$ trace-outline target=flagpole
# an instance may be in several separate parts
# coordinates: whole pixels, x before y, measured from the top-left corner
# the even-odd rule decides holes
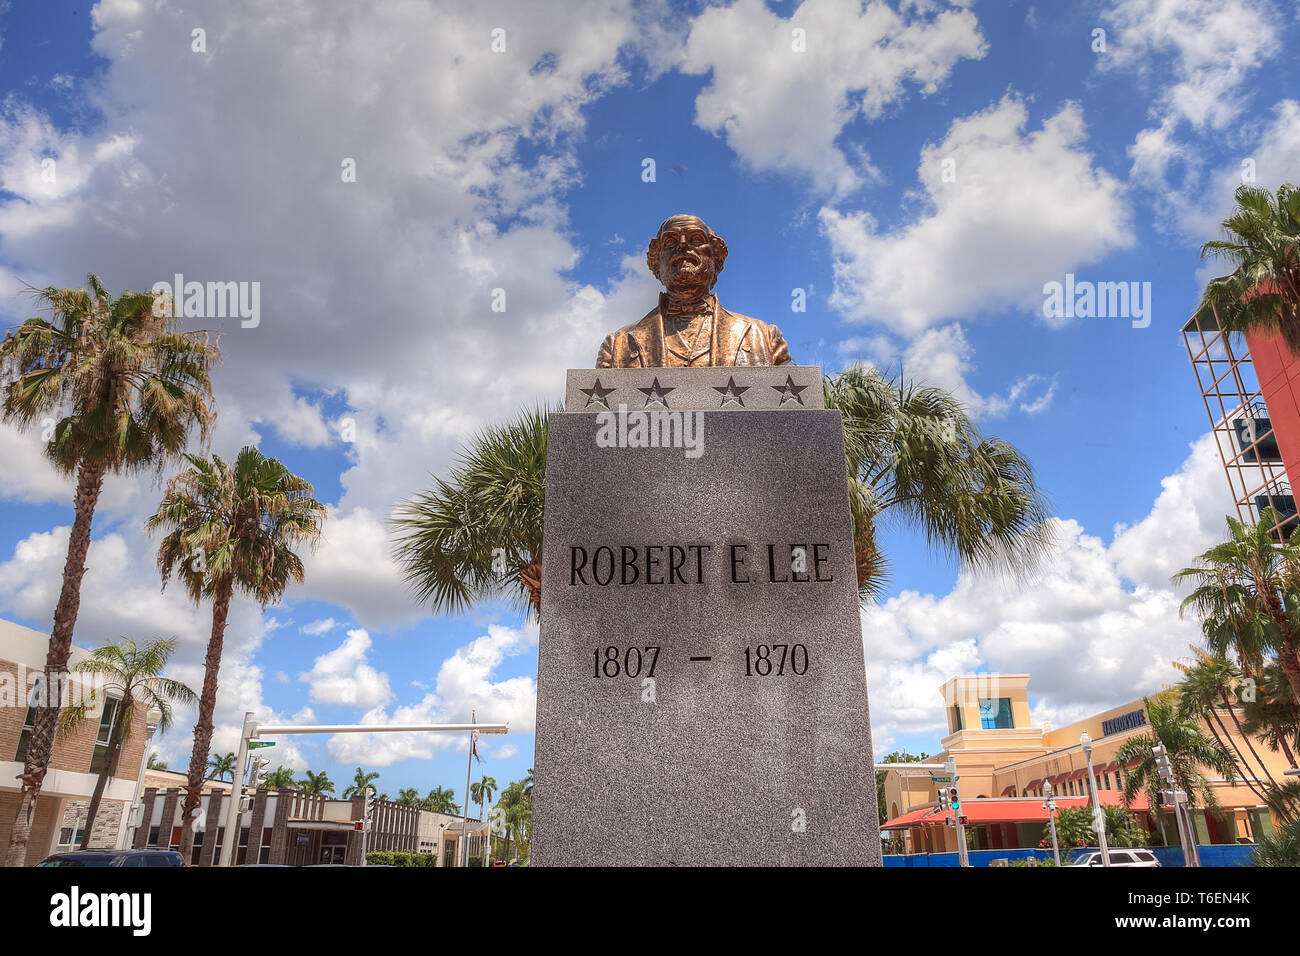
[[[465,848],[463,856],[463,865],[468,869],[469,850],[468,811],[470,799],[470,780],[472,765],[472,760],[474,755],[475,731],[471,730],[470,742],[467,757],[467,772],[463,808],[464,812],[463,819],[463,836],[465,843]],[[471,710],[471,725],[476,723],[475,710]]]

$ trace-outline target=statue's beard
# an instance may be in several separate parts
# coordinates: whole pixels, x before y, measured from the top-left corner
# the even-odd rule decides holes
[[[715,277],[706,265],[702,264],[693,269],[686,269],[670,274],[664,282],[669,293],[675,298],[689,301],[702,298],[708,294],[714,283]]]

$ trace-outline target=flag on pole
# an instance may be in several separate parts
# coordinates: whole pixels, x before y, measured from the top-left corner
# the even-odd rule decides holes
[[[472,732],[471,752],[473,757],[481,762],[481,758],[478,751],[478,734],[477,730]]]

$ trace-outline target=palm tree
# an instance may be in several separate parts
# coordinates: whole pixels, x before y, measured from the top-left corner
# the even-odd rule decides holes
[[[1151,732],[1128,738],[1115,754],[1115,763],[1124,769],[1123,802],[1128,808],[1141,790],[1146,790],[1151,801],[1150,813],[1158,814],[1153,795],[1167,787],[1160,778],[1152,749],[1158,742],[1165,745],[1175,787],[1187,793],[1189,806],[1195,808],[1198,799],[1209,809],[1217,808],[1218,804],[1212,785],[1200,768],[1208,768],[1230,784],[1235,782],[1237,774],[1236,762],[1212,739],[1201,732],[1199,720],[1180,710],[1175,701],[1176,693],[1166,692],[1151,698],[1143,698]]]
[[[398,798],[395,802],[400,805],[415,807],[419,806],[421,802],[418,792],[415,788],[404,788],[399,790]]]
[[[1219,749],[1233,760],[1247,786],[1262,801],[1269,802],[1268,791],[1277,787],[1277,783],[1255,749],[1251,738],[1236,713],[1231,695],[1237,695],[1242,678],[1241,670],[1223,655],[1211,653],[1192,646],[1193,661],[1175,661],[1173,665],[1185,674],[1178,686],[1178,707],[1181,714],[1204,721]],[[1237,730],[1237,738],[1230,733],[1224,721],[1225,713]],[[1258,773],[1247,756],[1247,751],[1259,768]],[[1245,752],[1237,741],[1239,737],[1244,744]]]
[[[1250,865],[1260,867],[1300,867],[1300,819],[1285,824],[1276,835],[1260,835],[1257,841],[1257,846],[1250,859]]]
[[[161,760],[156,752],[151,752],[146,765],[146,769],[151,770],[166,771],[168,767],[166,762]]]
[[[429,811],[450,815],[458,815],[460,805],[455,802],[455,790],[439,786],[429,791],[429,792],[421,803],[422,808]]]
[[[1027,461],[1010,443],[982,436],[960,401],[943,389],[900,382],[871,367],[857,365],[824,380],[825,407],[840,410],[843,418],[855,552],[860,591],[865,601],[877,595],[886,580],[884,561],[876,542],[876,528],[886,517],[897,518],[922,530],[930,546],[957,557],[963,564],[978,570],[1024,572],[1034,567],[1049,549],[1048,508]]]
[[[532,810],[531,799],[524,791],[523,781],[514,781],[501,794],[496,807],[502,810],[506,836],[505,858],[509,860],[512,841],[517,846],[526,845],[531,827]]]
[[[490,802],[498,788],[497,781],[492,777],[485,775],[479,781],[472,783],[470,788],[471,802],[478,802],[480,806],[480,818],[482,820],[486,802]]]
[[[335,784],[328,777],[328,773],[324,771],[317,774],[310,770],[306,770],[304,779],[297,784],[298,789],[305,794],[315,795],[332,794],[335,790]]]
[[[380,775],[378,772],[367,773],[358,765],[354,777],[354,782],[345,789],[342,796],[346,799],[356,796],[363,795],[372,782],[378,779]]]
[[[312,484],[290,472],[282,463],[250,446],[242,448],[232,466],[214,454],[210,459],[186,454],[190,468],[171,479],[156,513],[146,523],[147,530],[168,529],[159,546],[157,562],[165,586],[174,573],[196,604],[205,596],[213,601],[212,623],[182,819],[189,822],[198,811],[211,738],[225,628],[231,600],[236,587],[265,606],[279,600],[290,580],[303,581],[303,562],[293,548],[305,543],[315,547],[325,516],[325,507],[312,497]],[[193,827],[182,826],[181,854],[188,854],[193,842]]]
[[[8,331],[0,347],[0,373],[5,385],[0,417],[24,430],[42,422],[49,434],[43,452],[61,473],[76,476],[74,515],[45,665],[47,675],[66,673],[95,510],[106,475],[161,465],[184,450],[193,425],[206,443],[212,415],[210,373],[219,352],[203,332],[182,333],[165,317],[155,315],[155,294],[126,292],[114,300],[93,273],[87,280],[89,289],[32,289],[39,303],[52,311],[51,319],[33,318]],[[20,867],[25,860],[37,798],[47,771],[58,720],[57,699],[38,706],[21,773],[21,790],[3,864]]]
[[[534,768],[528,768],[526,776],[522,782],[524,794],[531,799],[534,785]]]
[[[540,614],[542,541],[547,423],[548,409],[533,408],[503,426],[490,428],[476,437],[454,467],[448,482],[434,476],[434,487],[397,506],[393,522],[397,556],[405,578],[420,603],[429,602],[435,613],[456,613],[488,598],[507,595],[535,616]]]
[[[1264,741],[1274,751],[1281,751],[1292,768],[1298,767],[1294,749],[1300,749],[1300,707],[1285,676],[1276,662],[1269,662],[1257,678],[1255,700],[1243,700],[1245,719],[1242,726],[1245,732]]]
[[[104,645],[76,665],[74,671],[95,676],[102,684],[102,695],[98,689],[83,698],[80,703],[63,710],[60,715],[60,733],[64,736],[74,734],[93,709],[116,701],[107,748],[88,808],[81,848],[87,848],[106,784],[116,773],[122,748],[130,737],[132,722],[139,707],[158,712],[158,732],[165,732],[172,725],[172,703],[187,705],[197,699],[194,692],[181,682],[160,675],[177,646],[176,640],[153,640],[141,648],[132,639],[122,638],[120,643]]]
[[[1300,353],[1300,189],[1288,183],[1279,186],[1275,199],[1266,189],[1244,183],[1235,190],[1236,206],[1222,224],[1225,238],[1203,244],[1200,257],[1225,259],[1235,267],[1232,273],[1208,282],[1200,308],[1214,308],[1224,330],[1243,332],[1253,329],[1277,331],[1293,353]]]
[[[208,762],[209,779],[216,780],[223,780],[228,776],[233,783],[236,767],[236,755],[232,751],[222,755],[213,755]]]
[[[259,789],[270,790],[293,789],[296,785],[291,769],[281,765],[276,770],[266,774],[259,785]]]
[[[1195,587],[1181,605],[1180,614],[1192,607],[1200,617],[1208,648],[1215,653],[1234,654],[1247,674],[1258,674],[1264,669],[1267,653],[1273,652],[1290,685],[1294,696],[1300,700],[1300,528],[1279,543],[1271,530],[1282,520],[1274,509],[1266,508],[1255,526],[1227,515],[1229,538],[1198,555],[1197,563],[1176,573],[1171,580],[1175,585],[1190,581]]]

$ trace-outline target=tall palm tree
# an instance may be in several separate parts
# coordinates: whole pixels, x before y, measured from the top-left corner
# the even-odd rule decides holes
[[[421,802],[417,789],[413,788],[402,788],[399,791],[396,803],[400,805],[415,807],[419,806]]]
[[[459,815],[459,806],[455,800],[455,790],[439,786],[429,791],[429,792],[421,803],[422,808],[429,811],[450,815]]]
[[[1275,200],[1266,188],[1245,184],[1238,187],[1235,194],[1236,206],[1222,224],[1225,238],[1203,244],[1200,257],[1225,259],[1235,267],[1231,274],[1210,280],[1202,297],[1201,308],[1215,308],[1222,328],[1229,331],[1266,330],[1278,332],[1293,353],[1300,353],[1300,189],[1289,183],[1279,186]]]
[[[865,600],[877,595],[886,578],[884,561],[876,542],[877,526],[884,520],[896,519],[921,529],[931,547],[951,555],[973,569],[1000,572],[1024,572],[1036,565],[1050,547],[1047,504],[1037,486],[1029,463],[1009,442],[982,436],[961,402],[944,389],[902,382],[870,367],[858,365],[824,379],[825,407],[840,410],[843,419],[850,499],[859,587]]]
[[[306,794],[315,795],[332,794],[335,790],[335,784],[329,780],[328,774],[325,770],[317,774],[310,770],[306,770],[304,779],[296,785],[300,791]]]
[[[165,771],[168,769],[167,762],[159,759],[159,755],[155,752],[151,752],[146,765],[146,769],[151,770]]]
[[[1227,515],[1229,538],[1207,550],[1197,557],[1197,563],[1176,573],[1171,580],[1175,585],[1190,582],[1195,587],[1181,605],[1180,614],[1191,608],[1199,615],[1208,648],[1216,653],[1234,654],[1248,675],[1262,672],[1268,653],[1273,652],[1296,697],[1300,700],[1300,528],[1280,543],[1271,530],[1282,520],[1274,509],[1267,508],[1255,526]]]
[[[498,788],[497,781],[492,777],[485,775],[480,780],[472,783],[470,788],[471,802],[476,802],[480,804],[480,818],[482,820],[486,802],[491,801]]]
[[[505,858],[509,860],[512,842],[517,847],[527,844],[532,820],[532,807],[530,795],[525,794],[523,781],[514,781],[502,792],[496,806],[503,811],[503,822],[506,832]]]
[[[489,428],[474,439],[453,468],[449,481],[433,477],[433,488],[396,507],[393,520],[397,557],[405,578],[421,603],[429,602],[435,613],[462,611],[480,601],[499,596],[510,597],[534,616],[540,614],[542,542],[548,409],[534,407],[505,425]]]
[[[1116,753],[1115,762],[1124,769],[1122,802],[1129,807],[1140,791],[1146,790],[1150,798],[1151,813],[1159,819],[1153,795],[1166,787],[1160,778],[1152,748],[1158,743],[1164,743],[1176,788],[1187,792],[1189,805],[1194,808],[1199,800],[1206,807],[1212,809],[1219,806],[1212,785],[1201,768],[1207,768],[1229,783],[1235,782],[1237,770],[1234,760],[1216,742],[1201,731],[1199,720],[1179,710],[1174,692],[1166,692],[1151,698],[1143,698],[1151,732],[1129,737]]]
[[[236,767],[236,756],[234,752],[229,752],[223,755],[213,755],[208,761],[209,779],[218,780],[223,780],[228,776],[233,783]]]
[[[342,796],[347,799],[353,796],[364,795],[367,788],[370,787],[371,783],[379,778],[380,774],[376,772],[367,773],[358,765],[354,777],[354,782],[345,789]]]
[[[117,701],[105,755],[88,808],[81,848],[87,847],[107,782],[116,774],[122,748],[130,738],[132,722],[140,706],[146,714],[157,710],[159,732],[165,732],[172,724],[172,704],[188,705],[198,698],[186,684],[161,675],[177,646],[176,640],[153,640],[140,647],[131,639],[124,638],[118,643],[111,643],[98,648],[75,666],[74,671],[95,676],[101,687],[60,713],[60,732],[64,735],[74,734],[95,707],[108,706],[111,699]]]
[[[259,785],[259,789],[270,790],[292,789],[297,786],[291,769],[281,765],[264,776]]]
[[[326,508],[312,497],[312,484],[290,472],[278,459],[268,458],[252,446],[241,449],[232,465],[214,454],[210,459],[186,454],[190,467],[170,480],[157,511],[145,524],[149,532],[166,528],[156,559],[165,586],[174,573],[196,604],[208,596],[213,602],[212,623],[182,819],[188,823],[198,812],[211,738],[225,627],[231,601],[236,587],[264,606],[279,600],[290,580],[303,581],[303,563],[294,548],[318,542]],[[188,855],[193,842],[193,827],[182,826],[181,852]]]
[[[74,515],[45,664],[47,678],[67,671],[95,509],[106,475],[159,466],[183,451],[194,425],[205,443],[212,417],[210,371],[219,354],[204,332],[180,332],[173,321],[155,314],[155,294],[127,292],[113,300],[97,276],[87,276],[88,289],[33,289],[37,301],[52,312],[50,319],[33,318],[8,331],[0,347],[0,366],[4,395],[0,417],[24,430],[43,422],[48,432],[43,452],[61,473],[76,476]],[[4,862],[8,867],[24,864],[38,796],[47,771],[58,720],[58,700],[38,706],[24,761],[20,794]]]
[[[1240,669],[1222,654],[1213,654],[1200,648],[1192,647],[1194,658],[1190,661],[1175,661],[1173,665],[1185,675],[1178,685],[1178,707],[1181,714],[1203,720],[1219,748],[1233,760],[1248,788],[1263,801],[1268,802],[1268,789],[1277,787],[1277,782],[1260,756],[1237,714],[1233,699],[1239,692],[1242,676]],[[1225,713],[1235,727],[1236,737],[1229,731],[1224,720]]]
[[[1256,679],[1255,700],[1243,700],[1245,718],[1242,725],[1245,732],[1264,741],[1273,750],[1282,752],[1292,768],[1298,767],[1295,750],[1300,749],[1300,705],[1279,665],[1275,662],[1269,662]]]

